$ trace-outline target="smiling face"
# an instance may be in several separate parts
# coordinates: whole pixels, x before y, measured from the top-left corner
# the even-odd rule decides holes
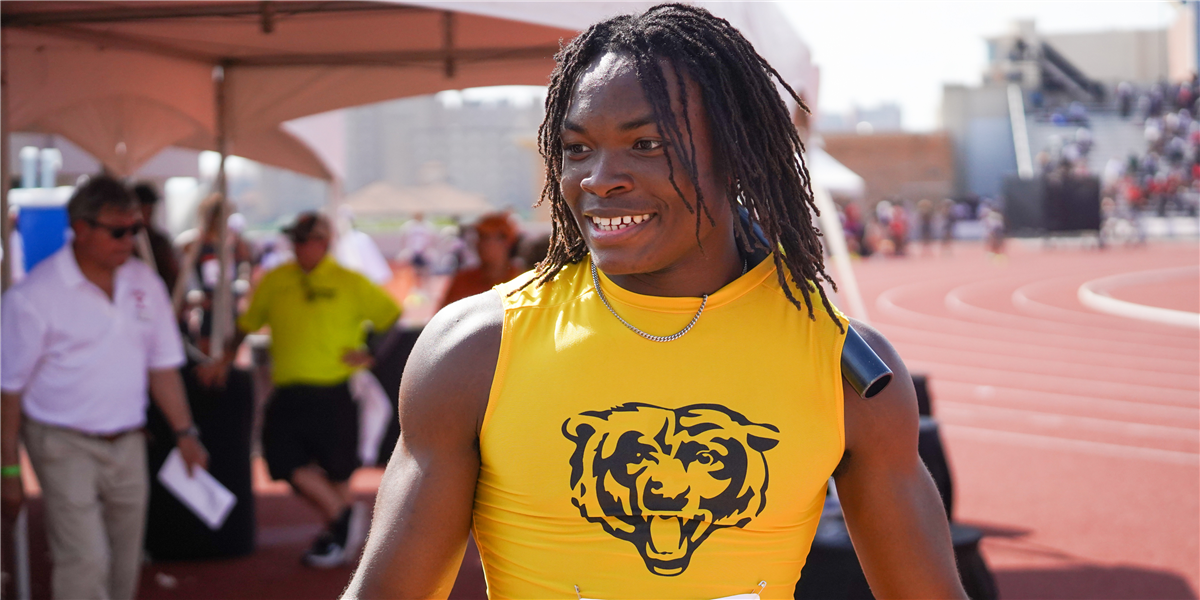
[[[688,115],[699,185],[715,224],[702,215],[698,245],[695,214],[687,206],[696,207],[696,189],[679,156],[655,121],[652,105],[646,97],[630,57],[612,52],[600,56],[577,80],[563,124],[561,191],[596,265],[618,285],[635,292],[669,296],[694,296],[714,292],[741,272],[723,180],[714,161],[708,117],[704,110],[701,91],[694,81],[687,79]],[[678,85],[668,64],[662,62],[671,96],[671,105],[687,145],[688,125],[684,123]]]

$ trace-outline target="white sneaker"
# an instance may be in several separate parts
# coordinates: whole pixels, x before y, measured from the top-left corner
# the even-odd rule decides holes
[[[345,564],[347,554],[344,547],[331,532],[325,531],[315,540],[313,546],[303,555],[303,563],[309,566],[319,568],[333,568]]]
[[[356,501],[351,506],[351,513],[348,526],[347,538],[344,548],[346,562],[352,563],[357,561],[369,531],[371,516],[367,506],[364,502]]]

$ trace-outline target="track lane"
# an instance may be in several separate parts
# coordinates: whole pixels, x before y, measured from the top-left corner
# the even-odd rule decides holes
[[[904,347],[904,356],[917,360],[929,360],[944,364],[1050,376],[1096,383],[1111,383],[1135,385],[1153,390],[1164,388],[1173,390],[1200,391],[1200,381],[1194,374],[1144,370],[1127,366],[1099,366],[1082,362],[1060,360],[1061,355],[1032,357],[1015,354],[1001,354],[990,352],[987,346],[976,349],[954,349],[951,354],[941,346],[903,342],[896,347]]]
[[[1200,429],[1200,408],[1158,405],[1148,405],[1144,403],[1099,398],[1010,387],[981,385],[977,383],[957,381],[944,377],[939,377],[931,383],[935,409],[934,415],[940,417],[940,407],[943,402],[951,401],[964,404],[1014,408],[1051,414],[1074,416],[1097,416],[1135,424],[1158,425],[1188,429]]]
[[[1196,449],[1200,441],[1200,431],[1190,427],[1145,424],[1098,417],[1061,414],[1035,410],[941,400],[938,418],[944,424],[1014,432],[1081,441],[1097,442],[1132,448],[1146,448],[1171,451],[1200,457]]]
[[[957,245],[951,258],[864,261],[855,266],[873,324],[891,340],[912,371],[929,374],[933,403],[956,479],[956,518],[981,525],[1001,536],[985,538],[982,548],[998,576],[1002,597],[1081,598],[1177,598],[1182,585],[1193,598],[1200,587],[1200,415],[1200,334],[1096,312],[1078,303],[1078,287],[1087,281],[1122,273],[1200,264],[1200,247],[1193,242],[1099,251],[1061,248],[1050,251],[1019,242],[1011,245],[1008,262],[991,262],[978,246]],[[1193,293],[1176,287],[1157,287],[1157,293]],[[1136,594],[1118,594],[1114,589],[1138,590]],[[1099,577],[1072,576],[1089,570]],[[1019,574],[1045,573],[1034,578]]]
[[[1171,374],[1183,374],[1187,376],[1200,377],[1200,362],[1179,359],[1098,352],[1087,350],[1066,349],[1056,346],[995,340],[981,340],[976,336],[952,334],[900,325],[880,325],[880,329],[887,329],[888,339],[897,347],[908,345],[934,347],[955,352],[970,352],[1005,358],[1018,358],[1057,361],[1064,365],[1128,368],[1144,372]]]
[[[889,322],[896,322],[905,326],[977,338],[983,341],[997,340],[1007,342],[1055,347],[1071,351],[1079,350],[1104,352],[1121,356],[1132,354],[1152,357],[1193,361],[1200,360],[1200,348],[1164,347],[1156,345],[1124,343],[1102,339],[1035,331],[1021,331],[1006,327],[971,322],[944,316],[946,310],[924,312],[903,307],[901,303],[908,301],[923,306],[920,299],[912,300],[903,296],[922,292],[922,284],[910,284],[888,290],[878,296],[875,304],[878,309],[877,318],[881,327],[886,327]],[[935,301],[944,306],[944,296],[937,296]]]
[[[1087,338],[1133,344],[1187,347],[1191,338],[1184,333],[1174,335],[1147,331],[1143,328],[1135,330],[1113,326],[1117,319],[1085,325],[1019,314],[1012,302],[1013,282],[989,282],[966,283],[947,292],[944,302],[950,314],[970,321],[1028,331],[1032,333],[1058,333],[1065,336]],[[997,307],[988,307],[989,302]]]
[[[1153,357],[1063,348],[1058,346],[991,339],[982,340],[977,336],[949,333],[893,324],[877,325],[887,330],[889,339],[894,343],[925,345],[943,348],[947,350],[977,352],[1003,357],[1023,357],[1058,361],[1064,364],[1092,365],[1102,367],[1122,367],[1157,373],[1190,375],[1200,377],[1200,362],[1177,358]]]

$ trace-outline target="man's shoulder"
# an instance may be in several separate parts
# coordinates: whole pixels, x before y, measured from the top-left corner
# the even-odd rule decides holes
[[[60,249],[60,250],[40,261],[33,269],[28,272],[22,280],[11,287],[4,294],[5,299],[19,297],[29,299],[44,294],[59,294],[67,284],[63,276],[61,262],[65,260],[71,260],[72,256]]]
[[[371,280],[362,273],[358,271],[345,266],[331,256],[327,259],[329,264],[323,266],[328,276],[351,281],[358,285],[367,284],[377,287]]]
[[[554,307],[573,301],[588,292],[592,285],[586,260],[565,265],[550,281],[541,282],[541,276],[537,270],[528,271],[497,287],[504,309],[535,307]]]
[[[823,330],[837,332],[839,336],[844,336],[846,327],[850,326],[850,321],[842,311],[830,300],[830,309],[826,308],[821,296],[820,286],[810,280],[803,280],[808,292],[808,300],[811,304],[812,322]],[[771,291],[773,300],[807,315],[809,311],[804,298],[804,291],[784,268],[787,291],[780,282],[778,269],[772,269],[767,277],[763,279],[760,285]],[[768,256],[764,261],[771,261],[774,257]],[[787,297],[790,291],[791,298]]]
[[[15,306],[19,305],[21,309],[27,309],[30,303],[29,298],[31,290],[37,290],[36,286],[31,288],[30,278],[28,276],[21,281],[13,285],[0,296],[0,304],[7,306]],[[36,295],[36,291],[32,292]]]
[[[863,455],[888,454],[916,437],[919,419],[916,393],[909,371],[896,350],[882,334],[867,324],[857,320],[851,320],[854,329],[893,372],[893,379],[883,390],[869,399],[861,398],[847,383],[843,381],[846,445],[848,456]]]
[[[421,333],[405,369],[400,395],[402,420],[437,414],[464,416],[469,415],[477,432],[485,412],[500,349],[505,311],[495,290],[489,291],[454,302],[438,312]]]
[[[258,284],[260,289],[292,276],[298,274],[300,270],[298,265],[293,259],[274,266],[267,270],[262,276]]]
[[[323,271],[322,278],[331,282],[339,288],[346,288],[356,295],[374,297],[382,296],[391,297],[385,289],[361,272],[342,265],[331,257],[329,264],[320,267]]]
[[[475,355],[481,342],[495,341],[497,349],[503,326],[503,306],[499,296],[494,289],[489,291],[464,298],[448,305],[439,311],[423,330],[418,343],[429,347],[435,356],[466,358],[465,354],[469,354],[476,358],[482,358]]]

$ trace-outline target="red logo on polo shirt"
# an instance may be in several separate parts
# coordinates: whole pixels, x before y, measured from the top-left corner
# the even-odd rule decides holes
[[[136,289],[132,291],[135,301],[135,311],[136,315],[139,320],[150,320],[150,314],[145,301],[146,297],[146,294],[144,290]]]

